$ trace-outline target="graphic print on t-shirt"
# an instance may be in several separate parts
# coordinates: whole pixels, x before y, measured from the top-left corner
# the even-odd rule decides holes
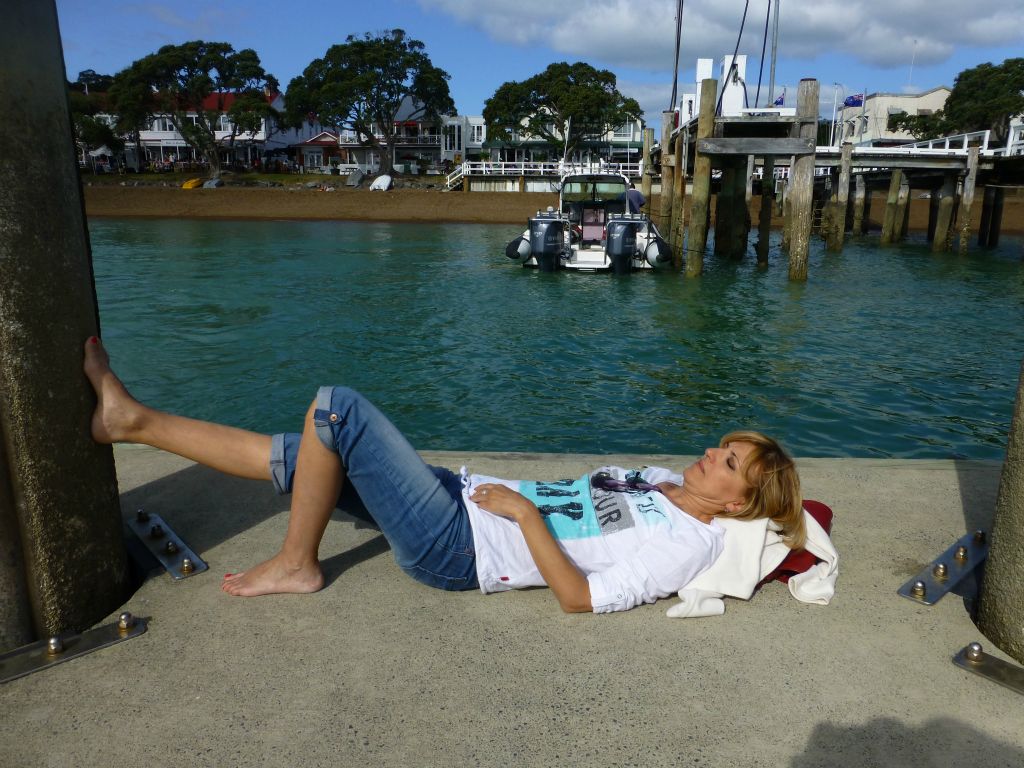
[[[583,539],[626,530],[638,524],[645,525],[665,524],[669,521],[651,493],[633,494],[609,491],[592,487],[590,474],[576,480],[563,480],[551,482],[522,481],[518,491],[536,505],[553,536],[559,540]]]

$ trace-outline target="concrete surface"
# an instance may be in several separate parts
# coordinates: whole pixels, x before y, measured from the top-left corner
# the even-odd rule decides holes
[[[833,537],[842,559],[837,596],[829,607],[800,605],[782,584],[769,585],[748,602],[728,600],[725,616],[688,621],[666,618],[667,601],[613,616],[562,615],[547,589],[494,595],[438,592],[410,581],[394,566],[381,536],[339,513],[329,526],[321,552],[329,585],[317,595],[232,599],[219,591],[220,574],[241,569],[273,553],[285,530],[287,501],[265,485],[223,477],[152,449],[131,447],[116,450],[124,511],[130,515],[140,506],[161,514],[212,565],[209,572],[175,583],[165,573],[148,579],[124,607],[151,620],[146,635],[0,686],[0,766],[186,765],[199,766],[841,766],[1024,766],[1024,697],[952,665],[951,656],[972,640],[1005,659],[973,626],[962,599],[952,594],[930,608],[897,596],[897,588],[966,531],[989,527],[1001,468],[998,464],[944,461],[800,460],[805,496],[830,503],[836,515]],[[605,462],[683,466],[684,458],[426,454],[427,461],[509,477],[548,479],[572,476]]]

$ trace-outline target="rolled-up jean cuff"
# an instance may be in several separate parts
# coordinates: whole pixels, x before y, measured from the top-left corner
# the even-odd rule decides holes
[[[318,390],[315,402],[314,417],[315,431],[322,444],[329,450],[333,452],[337,451],[336,440],[331,426],[341,426],[342,422],[340,415],[332,411],[333,403],[334,386],[322,386]]]
[[[270,462],[271,477],[276,493],[283,495],[289,493],[288,471],[285,452],[285,433],[272,434]]]

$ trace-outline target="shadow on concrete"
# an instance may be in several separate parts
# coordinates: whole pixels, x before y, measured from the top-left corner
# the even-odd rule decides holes
[[[199,555],[289,509],[290,497],[277,494],[270,483],[235,478],[199,465],[193,465],[121,493],[122,513],[126,520],[141,508],[161,516],[176,534]],[[321,564],[328,585],[350,567],[388,551],[389,546],[384,536],[378,536],[349,550],[323,560]],[[346,521],[358,528],[377,530],[374,526],[351,516],[343,510],[336,510],[331,520]],[[126,530],[130,545],[135,535]]]
[[[803,754],[791,761],[791,768],[858,768],[898,766],[916,766],[922,768],[954,766],[1024,766],[1024,751],[1016,746],[999,741],[961,721],[950,718],[931,719],[915,729],[891,718],[877,718],[863,725],[848,727],[824,723],[816,725]]]
[[[997,462],[984,462],[957,460],[955,466],[964,520],[964,534],[982,530],[991,535],[1002,464]],[[965,609],[975,623],[977,622],[978,602],[983,584],[984,572],[984,562],[953,590],[951,595],[961,598]],[[941,553],[936,551],[933,556],[937,556]]]

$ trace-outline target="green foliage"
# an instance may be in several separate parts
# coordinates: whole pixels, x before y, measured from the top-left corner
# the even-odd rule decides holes
[[[278,84],[275,78],[263,70],[256,52],[251,49],[236,51],[227,43],[193,41],[178,45],[168,45],[134,63],[115,77],[111,89],[111,97],[121,125],[137,131],[153,115],[166,115],[185,141],[205,157],[214,176],[220,173],[220,160],[216,135],[221,114],[227,111],[235,126],[227,140],[232,144],[240,133],[258,129],[263,118],[274,118],[276,113],[265,97],[265,91],[276,91]],[[209,109],[205,103],[209,97],[214,97]]]
[[[991,130],[995,142],[1004,142],[1008,136],[1010,119],[1024,112],[1024,58],[1006,59],[1001,65],[984,63],[959,73],[943,109],[929,115],[896,115],[889,117],[890,130],[902,130],[921,140],[956,134]]]
[[[112,85],[113,77],[109,75],[105,75],[97,74],[94,70],[88,69],[79,72],[78,77],[76,81],[68,84],[70,90],[85,94],[104,93],[108,91]]]
[[[947,132],[945,116],[942,109],[934,113],[925,115],[912,115],[905,113],[890,115],[887,123],[889,131],[903,131],[909,134],[917,140],[926,140],[941,137]]]
[[[947,132],[966,132],[990,129],[998,141],[1004,141],[1008,134],[1009,122],[1012,117],[1024,113],[1024,58],[1006,59],[1001,65],[985,63],[964,71],[957,76],[951,93],[943,109]]]
[[[483,115],[486,122],[489,137],[505,141],[511,141],[513,131],[540,138],[558,148],[559,154],[572,152],[585,139],[602,135],[607,131],[640,117],[641,111],[638,102],[618,92],[615,74],[606,70],[598,70],[583,62],[570,63],[552,63],[545,71],[522,82],[511,81],[502,84],[485,104]]]
[[[425,52],[423,42],[406,37],[404,30],[396,29],[376,35],[348,36],[345,43],[331,46],[323,57],[311,62],[301,75],[289,82],[286,98],[286,119],[289,125],[298,126],[304,121],[315,119],[325,126],[357,132],[361,144],[382,150],[382,171],[389,172],[392,166],[393,147],[398,134],[395,122],[403,105],[412,111],[402,114],[405,120],[432,119],[456,111],[448,89],[449,73],[434,66]]]

